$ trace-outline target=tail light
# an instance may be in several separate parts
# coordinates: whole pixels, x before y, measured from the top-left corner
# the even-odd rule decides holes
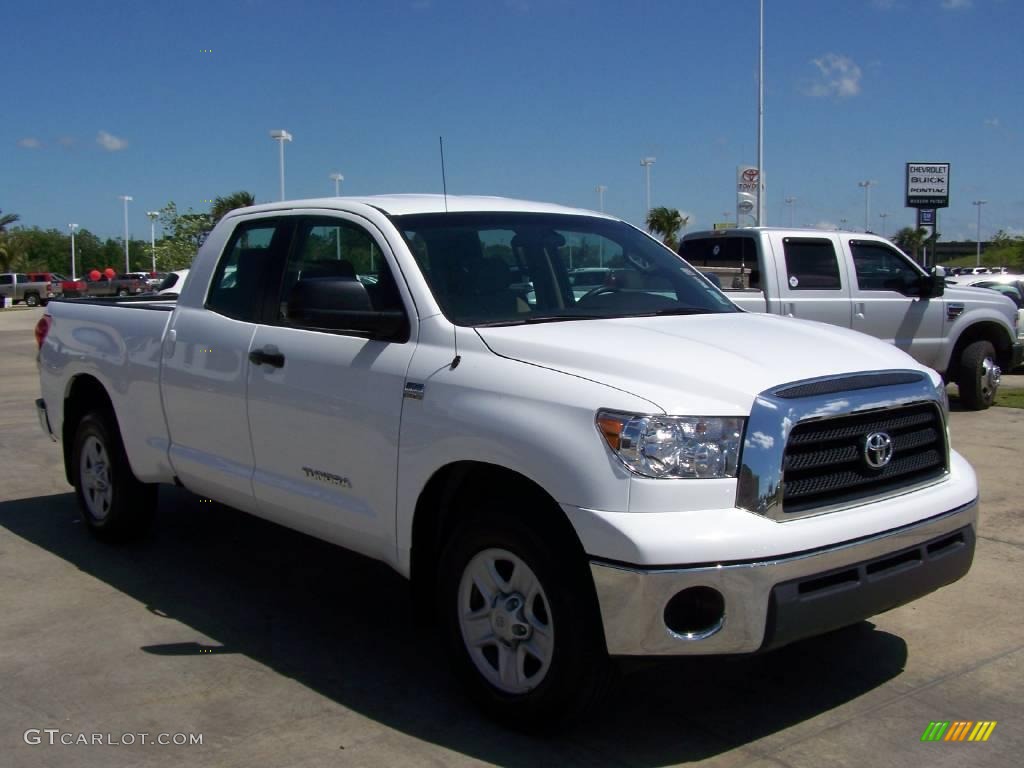
[[[52,325],[52,318],[49,314],[44,314],[37,323],[34,330],[36,342],[40,350],[45,340]]]

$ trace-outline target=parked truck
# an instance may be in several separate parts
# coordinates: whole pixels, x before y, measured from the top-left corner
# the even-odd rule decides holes
[[[147,281],[135,275],[116,275],[112,278],[102,274],[97,280],[89,276],[71,280],[65,280],[61,286],[63,296],[67,298],[117,296],[129,296],[139,294],[149,290]]]
[[[2,273],[0,277],[0,296],[9,299],[11,304],[16,304],[23,301],[27,306],[33,307],[46,304],[54,294],[51,283],[47,281],[30,279],[27,274],[19,273]]]
[[[942,275],[927,273],[886,239],[874,235],[841,231],[763,227],[689,233],[680,243],[679,253],[698,269],[714,274],[733,303],[752,311],[820,321],[860,331],[892,343],[958,386],[961,404],[968,409],[984,409],[992,406],[1003,372],[1019,366],[1024,348],[1024,329],[1018,325],[1016,308],[1009,300],[987,291],[947,286]]]
[[[743,312],[680,257],[631,225],[603,214],[502,198],[397,195],[284,202],[236,210],[223,217],[201,248],[178,298],[55,300],[36,329],[42,395],[36,402],[42,429],[59,443],[86,527],[102,537],[126,538],[144,529],[154,512],[158,484],[172,484],[380,560],[410,579],[420,618],[437,629],[457,675],[484,709],[504,720],[546,727],[596,701],[615,657],[750,654],[842,627],[920,597],[965,575],[974,555],[978,489],[972,468],[948,445],[946,388],[939,374],[890,344],[830,325]],[[571,251],[599,250],[618,280],[578,293],[570,280]]]

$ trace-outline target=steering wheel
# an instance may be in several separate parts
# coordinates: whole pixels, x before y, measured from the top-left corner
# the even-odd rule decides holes
[[[618,286],[610,285],[600,285],[590,290],[580,297],[576,302],[577,306],[588,299],[602,295],[607,294],[620,292],[622,290]]]

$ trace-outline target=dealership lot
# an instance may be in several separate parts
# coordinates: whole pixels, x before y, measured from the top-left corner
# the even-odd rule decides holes
[[[503,730],[482,719],[451,683],[439,653],[412,623],[406,584],[384,566],[172,488],[162,490],[156,531],[131,549],[98,544],[83,530],[60,464],[59,449],[41,435],[31,403],[38,393],[31,330],[41,310],[0,312],[0,600],[0,745],[7,765],[278,765],[667,765],[697,762],[723,766],[928,765],[1015,766],[1023,749],[1024,603],[1018,594],[1024,570],[1021,447],[1024,442],[1024,409],[952,414],[953,441],[979,471],[982,493],[981,528],[975,565],[966,579],[934,595],[846,630],[761,656],[723,660],[684,659],[632,669],[591,723],[555,739],[539,740]],[[987,743],[920,743],[921,733],[934,720],[998,721]],[[141,744],[141,735],[202,735],[202,745]],[[135,744],[72,744],[80,734]],[[29,730],[41,733],[40,744],[26,743]],[[59,729],[53,746],[45,729]]]

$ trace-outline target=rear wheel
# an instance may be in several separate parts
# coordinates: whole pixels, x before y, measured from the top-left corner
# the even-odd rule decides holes
[[[121,540],[132,538],[144,532],[151,523],[157,500],[157,486],[140,482],[132,472],[113,415],[108,411],[92,411],[80,421],[75,435],[72,457],[72,473],[81,515],[91,531],[102,538]]]
[[[24,299],[27,306],[31,307],[35,307],[39,305],[40,300],[38,294],[27,294]]]
[[[1001,378],[1001,370],[996,361],[996,354],[993,345],[987,341],[977,341],[968,345],[961,356],[958,384],[960,399],[963,406],[970,410],[985,410],[993,404]]]
[[[121,288],[120,290],[119,288],[117,295],[120,296],[128,296],[129,294],[128,290],[123,288]]]
[[[579,562],[552,531],[526,524],[518,518],[488,514],[466,520],[456,531],[442,555],[437,601],[444,636],[457,674],[472,697],[489,714],[504,723],[541,731],[552,730],[567,720],[582,716],[599,698],[608,680],[609,664],[594,593],[585,562]]]

